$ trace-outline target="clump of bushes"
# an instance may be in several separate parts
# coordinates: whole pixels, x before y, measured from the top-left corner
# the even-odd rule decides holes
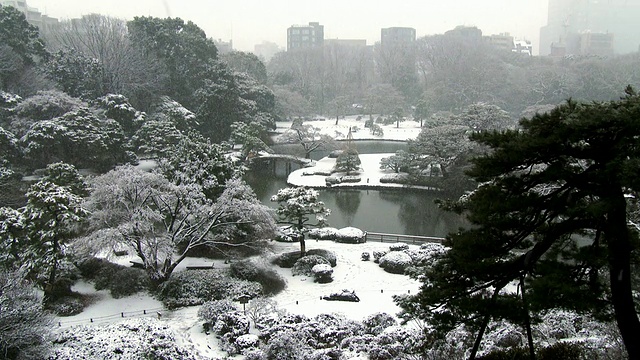
[[[312,239],[323,240],[333,240],[337,242],[346,243],[361,243],[365,242],[365,232],[359,229],[353,227],[349,227],[338,229],[331,227],[324,227],[326,228],[313,229],[308,232],[308,237]]]
[[[306,276],[313,276],[312,268],[319,264],[325,264],[330,266],[329,261],[323,257],[316,255],[307,255],[297,260],[292,268],[292,272],[293,276],[301,275]]]
[[[323,300],[335,301],[339,301],[358,302],[360,301],[359,297],[355,294],[355,291],[351,291],[346,289],[341,290],[343,291],[337,293],[333,293],[327,296],[322,297]]]
[[[397,325],[396,319],[392,316],[386,313],[376,313],[371,315],[370,315],[363,320],[364,329],[367,334],[377,335],[383,332],[383,330],[391,326]]]
[[[328,283],[333,281],[333,270],[330,265],[326,264],[319,264],[314,266],[313,266],[311,270],[314,278],[314,281],[320,283]]]
[[[409,250],[409,248],[408,244],[399,242],[401,243],[399,243],[391,244],[389,247],[390,251],[402,251]]]
[[[411,257],[407,254],[403,252],[397,251],[392,251],[379,259],[379,266],[383,268],[386,272],[397,274],[403,274],[408,267],[412,265],[412,261]]]
[[[109,261],[92,257],[79,262],[76,264],[81,273],[85,278],[94,282],[94,286],[96,290],[100,290],[107,289],[114,298],[119,298],[129,296],[149,288],[149,280],[148,276],[143,269],[128,267],[113,263]]]
[[[365,232],[357,228],[353,227],[347,227],[339,230],[336,239],[337,242],[344,243],[364,243],[366,234]]]
[[[227,299],[236,299],[242,295],[247,295],[251,297],[256,297],[262,295],[263,291],[260,283],[237,279],[230,276],[226,273],[216,269],[210,270],[188,271],[175,273],[169,280],[162,284],[158,290],[158,297],[168,309],[172,309],[185,306],[189,306],[200,305],[207,301]]]
[[[230,266],[230,274],[237,279],[260,283],[262,286],[263,293],[266,295],[275,295],[285,289],[286,285],[286,281],[275,270],[271,268],[265,263],[250,259],[233,262]]]
[[[271,261],[271,263],[278,266],[282,268],[292,268],[295,264],[301,257],[300,251],[294,251],[281,254],[275,257]],[[327,250],[321,249],[314,249],[306,251],[305,255],[316,255],[325,258],[333,268],[336,266],[337,260],[336,255],[332,252]]]
[[[308,237],[312,239],[325,240],[336,240],[338,231],[340,231],[336,228],[332,227],[322,227],[324,228],[320,228],[310,229],[308,232]]]
[[[387,251],[373,251],[374,262],[377,263],[379,263],[380,258],[381,258],[387,254]]]

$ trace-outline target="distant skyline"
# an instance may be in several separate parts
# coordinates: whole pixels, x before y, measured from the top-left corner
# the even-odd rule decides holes
[[[387,27],[412,27],[416,29],[418,37],[443,33],[459,25],[476,26],[486,35],[508,32],[516,38],[530,40],[534,47],[534,54],[538,53],[540,28],[547,23],[547,0],[450,0],[446,1],[404,0],[373,2],[362,0],[330,0],[301,2],[280,0],[236,0],[223,3],[203,0],[123,0],[98,1],[94,0],[26,0],[29,6],[37,8],[44,14],[64,20],[92,13],[104,14],[129,20],[135,16],[176,17],[192,21],[205,31],[208,37],[225,41],[232,40],[234,49],[244,51],[254,51],[254,45],[266,41],[273,42],[286,49],[286,30],[289,26],[316,21],[324,25],[326,39],[366,39],[369,46],[380,40],[380,29]]]

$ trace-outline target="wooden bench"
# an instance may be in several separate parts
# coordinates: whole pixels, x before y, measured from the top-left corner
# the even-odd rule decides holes
[[[213,263],[209,265],[190,265],[186,266],[186,269],[189,270],[206,270],[215,268]]]
[[[141,263],[136,261],[128,261],[132,264],[131,267],[135,268],[144,269],[144,264]]]

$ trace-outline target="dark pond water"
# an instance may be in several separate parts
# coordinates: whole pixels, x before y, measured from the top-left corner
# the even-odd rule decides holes
[[[400,234],[443,237],[448,233],[456,230],[464,224],[458,215],[441,211],[434,203],[438,195],[431,192],[416,190],[368,190],[329,189],[320,191],[320,198],[332,212],[328,219],[331,226],[338,228],[353,226],[367,231]],[[275,173],[272,165],[261,167],[256,167],[246,174],[245,179],[252,187],[261,201],[265,204],[275,208],[277,204],[270,201],[270,197],[280,189],[286,187],[286,167],[282,164],[277,164]],[[399,142],[368,142],[357,142],[358,152],[363,153],[391,153],[401,149],[406,149],[406,144]],[[320,158],[326,155],[312,154],[312,158]],[[289,146],[290,154],[295,152],[295,146]],[[285,152],[280,147],[276,152]]]

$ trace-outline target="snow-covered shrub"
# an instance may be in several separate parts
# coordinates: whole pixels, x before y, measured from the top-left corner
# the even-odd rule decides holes
[[[269,266],[268,266],[266,262],[249,259],[231,263],[230,267],[231,275],[236,278],[249,281],[261,283],[263,289],[263,293],[267,295],[274,295],[282,291],[286,286],[286,281],[279,273]]]
[[[365,243],[365,232],[357,228],[353,227],[346,227],[338,230],[336,241],[342,243]]]
[[[264,351],[266,356],[265,359],[270,360],[295,360],[304,359],[305,355],[310,353],[314,350],[308,345],[302,341],[299,333],[288,332],[277,333],[273,338],[271,338],[265,347]]]
[[[250,350],[256,349],[260,346],[260,341],[258,336],[254,334],[246,334],[240,336],[236,338],[234,344],[236,351],[236,353],[241,354],[247,353]]]
[[[249,349],[243,353],[244,357],[245,360],[265,360],[266,356],[264,352],[260,349]]]
[[[421,353],[420,345],[422,345],[421,340],[421,334],[420,330],[413,328],[409,328],[405,326],[398,326],[394,325],[386,328],[379,334],[375,338],[375,340],[368,350],[369,359],[376,359],[383,360],[400,358],[403,354],[408,355],[416,355]]]
[[[230,344],[234,343],[238,337],[249,333],[250,323],[248,317],[241,312],[237,311],[228,312],[218,315],[212,329],[218,336],[222,337]]]
[[[148,288],[149,284],[149,279],[147,274],[141,269],[129,268],[125,268],[118,271],[114,274],[108,287],[111,295],[115,298],[119,298],[129,296],[135,294]]]
[[[108,289],[114,298],[118,298],[128,296],[147,289],[149,285],[148,276],[143,269],[127,267],[102,259],[91,257],[78,262],[77,266],[81,273],[86,279],[94,281],[94,286],[96,290]]]
[[[341,181],[340,177],[332,176],[328,176],[326,177],[325,178],[325,183],[328,187],[329,186],[341,183]]]
[[[552,359],[563,360],[579,359],[592,358],[586,356],[586,352],[583,344],[574,342],[558,342],[553,345],[538,350],[536,357],[542,360]]]
[[[361,260],[364,261],[369,261],[370,259],[370,253],[368,252],[362,252],[361,256]]]
[[[364,328],[366,333],[374,335],[377,335],[383,332],[388,327],[396,325],[397,323],[396,319],[392,316],[386,313],[376,313],[366,317],[363,321]]]
[[[322,249],[312,249],[306,251],[306,255],[315,255],[320,256],[326,259],[332,267],[335,267],[337,263],[337,258],[335,253],[331,251]]]
[[[329,261],[323,257],[316,255],[307,255],[297,260],[292,269],[293,276],[301,275],[306,276],[312,276],[313,274],[312,269],[315,265],[322,264],[330,265]]]
[[[256,328],[260,330],[267,328],[274,325],[286,314],[285,310],[278,308],[277,304],[273,299],[265,297],[259,297],[250,300],[246,307],[247,316],[253,321]]]
[[[313,266],[312,271],[311,269],[314,279],[314,281],[320,283],[328,283],[333,281],[333,270],[330,265],[326,264],[320,264]]]
[[[313,239],[324,240],[335,240],[337,237],[338,229],[331,227],[322,227],[324,228],[320,228],[310,229],[307,234],[309,238]]]
[[[160,286],[158,296],[165,306],[171,309],[184,306],[202,305],[205,301],[219,300],[227,298],[234,299],[242,295],[247,295],[251,297],[255,297],[262,294],[262,287],[259,283],[236,279],[226,275],[224,272],[216,269],[210,270],[186,271],[175,273],[170,279]]]
[[[181,347],[176,340],[174,333],[165,325],[154,319],[129,319],[120,323],[96,326],[76,326],[60,332],[53,343],[53,350],[49,358],[59,360],[92,359],[98,360],[107,359],[169,359],[196,360],[187,350]]]
[[[271,259],[271,263],[278,266],[282,268],[292,268],[297,260],[300,258],[300,251],[289,252],[280,254]]]
[[[361,181],[361,177],[359,176],[342,176],[339,180],[343,183],[357,183]]]
[[[387,251],[373,251],[374,262],[377,263],[379,263],[380,259],[388,253]]]
[[[390,245],[389,248],[390,251],[404,251],[409,249],[409,245],[405,243],[399,242],[400,243],[395,243]]]
[[[393,173],[391,174],[387,174],[383,175],[380,179],[380,183],[390,183],[405,184],[409,183],[410,179],[408,174],[402,173]]]
[[[357,335],[346,338],[341,342],[340,346],[342,349],[346,349],[350,351],[357,352],[366,352],[367,350],[375,340],[375,336],[370,334],[366,334],[362,335]]]
[[[322,298],[323,300],[336,301],[341,301],[358,302],[360,301],[359,297],[355,294],[355,291],[351,291],[346,289],[341,290],[343,291],[337,293],[333,293],[328,296],[323,296]]]
[[[199,309],[197,314],[199,319],[203,321],[204,328],[208,331],[216,322],[219,316],[226,313],[237,311],[235,303],[230,300],[226,299],[224,300],[218,300],[205,302]]]
[[[379,259],[379,266],[383,268],[386,272],[397,274],[403,274],[408,267],[412,264],[412,260],[410,256],[406,253],[397,251],[393,251],[385,255]]]
[[[46,309],[59,316],[71,316],[76,315],[82,312],[84,308],[84,304],[82,300],[79,296],[75,295],[66,296],[60,297],[52,301],[47,302]]]
[[[413,265],[419,267],[430,266],[434,265],[434,263],[439,255],[446,253],[446,247],[440,244],[436,243],[423,243],[419,249],[413,249],[405,251],[413,260]]]
[[[339,360],[343,358],[343,354],[342,350],[334,348],[329,348],[327,349],[322,349],[316,350],[312,353],[305,359],[309,360]]]

